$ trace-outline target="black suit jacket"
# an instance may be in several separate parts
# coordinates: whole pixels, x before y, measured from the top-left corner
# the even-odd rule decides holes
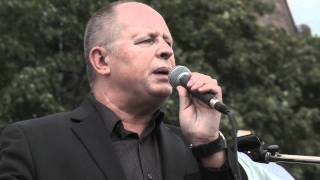
[[[60,113],[36,119],[18,122],[9,126],[3,130],[0,140],[0,180],[87,180],[125,180],[122,168],[115,152],[112,146],[110,137],[102,120],[88,99],[78,108],[71,112]],[[159,141],[163,178],[165,180],[202,179],[201,176],[205,179],[231,179],[230,171],[210,172],[205,169],[199,168],[198,164],[190,151],[185,145],[180,137],[174,131],[164,124],[161,124],[159,130]]]

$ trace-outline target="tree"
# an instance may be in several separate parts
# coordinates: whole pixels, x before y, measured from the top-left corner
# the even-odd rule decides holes
[[[320,144],[316,137],[319,137],[319,133],[316,129],[319,115],[319,59],[319,38],[289,34],[282,29],[272,28],[266,29],[258,26],[256,22],[256,15],[270,12],[273,7],[258,2],[234,0],[218,1],[199,1],[186,4],[181,1],[174,3],[163,4],[164,12],[168,12],[167,16],[168,22],[176,40],[178,61],[191,67],[196,71],[206,72],[216,77],[225,90],[224,101],[231,106],[236,113],[240,128],[254,130],[267,144],[279,144],[283,153],[309,155],[318,155]],[[294,174],[297,179],[316,179],[320,167],[295,165],[290,167],[290,171]],[[177,105],[175,98],[173,102],[169,101],[167,109],[175,109]]]

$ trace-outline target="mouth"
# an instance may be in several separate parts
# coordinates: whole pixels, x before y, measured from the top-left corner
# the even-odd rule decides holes
[[[171,68],[167,67],[162,67],[158,68],[154,71],[152,72],[155,74],[160,75],[164,75],[168,76]]]

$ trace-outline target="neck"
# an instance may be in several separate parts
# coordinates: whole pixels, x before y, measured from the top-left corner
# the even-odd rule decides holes
[[[97,101],[98,101],[113,111],[117,117],[121,120],[126,130],[137,133],[140,135],[143,131],[148,125],[153,115],[159,108],[163,101],[162,99],[161,103],[155,100],[151,101],[152,100],[146,101],[148,100],[142,101],[143,98],[136,98],[138,97],[132,98],[125,96],[118,93],[114,93],[106,91],[100,91],[94,88],[93,93]]]

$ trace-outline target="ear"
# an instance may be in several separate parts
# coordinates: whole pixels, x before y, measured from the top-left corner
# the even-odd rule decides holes
[[[104,75],[108,75],[110,72],[110,68],[107,62],[108,57],[108,53],[106,48],[97,46],[90,50],[89,56],[90,62],[92,66],[95,70],[97,74]]]

